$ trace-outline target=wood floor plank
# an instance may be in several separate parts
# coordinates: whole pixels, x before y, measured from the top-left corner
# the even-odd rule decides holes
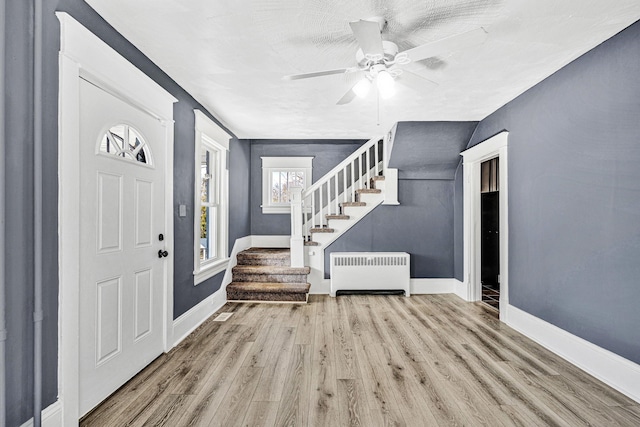
[[[311,358],[310,345],[296,344],[293,348],[289,364],[288,373],[279,406],[275,424],[277,426],[307,426],[309,421],[310,384],[311,368]]]
[[[381,425],[380,421],[374,422],[371,411],[368,406],[367,401],[364,395],[364,387],[360,379],[337,379],[337,399],[340,415],[340,424],[315,424],[319,426],[324,425],[339,425],[351,427],[364,427]]]
[[[253,399],[257,401],[280,401],[288,368],[295,339],[295,328],[282,326],[278,328],[272,348],[263,370],[260,382],[257,388]]]
[[[425,360],[446,378],[455,376],[466,385],[477,404],[481,402],[485,405],[509,405],[515,402],[501,390],[482,370],[474,369],[460,352],[460,348],[452,349],[449,344],[450,340],[435,329],[425,329],[421,327],[422,323],[415,322],[415,318],[419,318],[419,314],[411,314],[400,307],[397,311],[402,320],[401,325],[418,346]],[[398,302],[394,299],[390,299],[391,305]]]
[[[335,373],[337,379],[354,379],[358,377],[357,373],[359,370],[353,346],[353,335],[351,331],[349,319],[347,313],[347,306],[342,298],[336,298],[335,303],[329,305],[331,314],[327,320],[332,327],[333,333],[333,344],[335,348]]]
[[[255,367],[243,367],[236,376],[209,425],[209,426],[224,427],[242,426],[245,414],[249,408],[254,393],[261,375],[263,368]]]
[[[178,425],[192,426],[206,425],[212,420],[220,404],[242,366],[243,362],[247,355],[252,344],[248,342],[235,342],[233,346],[221,356],[221,362],[210,373],[204,380],[199,392],[195,397],[183,416],[178,423]]]
[[[317,302],[314,339],[311,349],[311,381],[310,388],[309,425],[316,426],[339,425],[339,413],[336,377],[336,358],[333,338],[332,314],[329,309],[330,303],[326,298]]]
[[[309,304],[300,305],[300,320],[297,326],[295,344],[306,344],[310,345],[314,342],[316,315],[316,309],[318,305],[317,303],[307,303]]]
[[[80,426],[118,427],[147,425],[176,427],[213,425],[236,426],[385,426],[389,425],[432,426],[635,426],[640,425],[640,405],[500,322],[495,312],[478,303],[467,303],[452,295],[415,295],[411,297],[354,295],[334,298],[324,295],[312,295],[307,305],[240,303],[226,303],[222,310],[235,313],[225,322],[206,321],[169,353],[162,355],[82,420]]]
[[[163,399],[147,420],[142,423],[141,421],[130,424],[132,427],[143,426],[147,427],[168,426],[174,426],[175,424],[174,419],[179,419],[184,410],[189,404],[193,396],[187,395],[180,395],[170,394]]]
[[[243,427],[271,427],[275,425],[279,402],[257,401],[252,401],[250,404],[246,414],[242,423]]]
[[[359,338],[354,338],[356,353],[361,371],[361,376],[364,387],[364,395],[367,399],[368,406],[372,412],[374,420],[380,420],[382,426],[404,426],[408,425],[405,421],[387,378],[380,368],[380,363],[376,360],[371,359],[374,353],[373,348],[376,345],[371,341],[365,341]]]
[[[163,354],[156,359],[141,372],[129,381],[121,388],[113,394],[101,404],[83,418],[80,423],[81,426],[98,425],[108,425],[109,421],[114,419],[120,415],[132,401],[136,400],[140,394],[150,386],[156,383],[159,378],[163,378],[171,371],[174,362],[180,360],[173,354]]]

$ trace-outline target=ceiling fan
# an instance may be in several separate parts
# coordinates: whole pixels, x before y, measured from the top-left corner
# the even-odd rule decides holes
[[[379,16],[362,20],[355,21],[348,23],[360,47],[356,53],[356,65],[351,67],[285,76],[284,80],[294,80],[357,72],[362,72],[365,76],[355,84],[336,104],[341,105],[349,103],[357,96],[364,98],[374,83],[381,98],[385,99],[395,95],[395,80],[412,89],[417,89],[425,85],[438,85],[436,83],[408,70],[403,68],[407,64],[453,51],[458,49],[484,43],[487,33],[482,27],[477,29],[398,52],[398,47],[395,43],[382,39],[382,31],[387,21]]]

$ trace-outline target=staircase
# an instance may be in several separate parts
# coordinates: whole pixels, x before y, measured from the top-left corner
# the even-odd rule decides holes
[[[329,293],[329,281],[324,278],[324,251],[329,245],[357,223],[380,204],[397,205],[397,169],[387,167],[392,138],[391,133],[387,137],[371,139],[306,190],[292,188],[291,217],[291,265],[297,267],[308,266],[310,270],[308,279],[314,293]]]
[[[363,212],[367,213],[382,201],[381,196],[374,199],[369,199],[369,205],[367,202],[367,195],[381,195],[382,189],[378,188],[385,179],[384,175],[377,175],[370,178],[368,187],[355,190],[353,201],[345,201],[338,204],[338,209],[336,213],[329,213],[324,215],[326,224],[312,226],[309,229],[304,242],[304,246],[326,246],[328,244],[353,225],[363,216]],[[353,212],[356,215],[348,215]]]
[[[310,267],[290,267],[290,250],[286,248],[250,248],[237,254],[237,264],[232,270],[232,282],[226,287],[227,301],[253,302],[257,301],[276,302],[298,302],[303,303],[307,302],[310,285],[307,281],[307,276],[310,271]]]

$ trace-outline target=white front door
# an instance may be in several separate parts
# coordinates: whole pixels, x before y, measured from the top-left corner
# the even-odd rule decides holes
[[[158,257],[165,248],[163,240],[165,221],[164,178],[166,129],[160,121],[92,83],[80,80],[80,230],[79,385],[79,413],[84,415],[163,352],[163,316],[165,267],[166,257]]]

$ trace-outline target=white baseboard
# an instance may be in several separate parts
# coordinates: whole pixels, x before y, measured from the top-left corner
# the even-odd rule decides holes
[[[463,282],[460,281],[456,279],[452,279],[455,283],[454,294],[455,294],[462,299],[466,301],[469,301],[468,296],[468,287],[467,283]]]
[[[237,264],[237,255],[238,253],[251,247],[252,245],[252,236],[246,236],[235,240],[232,250],[227,267],[221,285],[221,290],[224,290],[228,284],[232,282],[232,270]]]
[[[318,283],[312,283],[311,286],[309,294],[329,294],[330,292],[330,283],[331,283],[330,279],[323,279]]]
[[[640,365],[633,362],[570,333],[511,305],[507,305],[507,324],[516,330],[595,377],[634,400],[640,403]]]
[[[173,325],[173,343],[172,348],[178,344],[226,303],[226,292],[223,287],[174,320]]]
[[[62,416],[62,404],[60,400],[58,400],[43,410],[41,414],[42,427],[63,427]],[[33,418],[32,418],[27,421],[20,426],[22,427],[32,427],[34,423]]]
[[[411,294],[446,294],[455,292],[455,279],[447,278],[412,278],[410,281]]]

